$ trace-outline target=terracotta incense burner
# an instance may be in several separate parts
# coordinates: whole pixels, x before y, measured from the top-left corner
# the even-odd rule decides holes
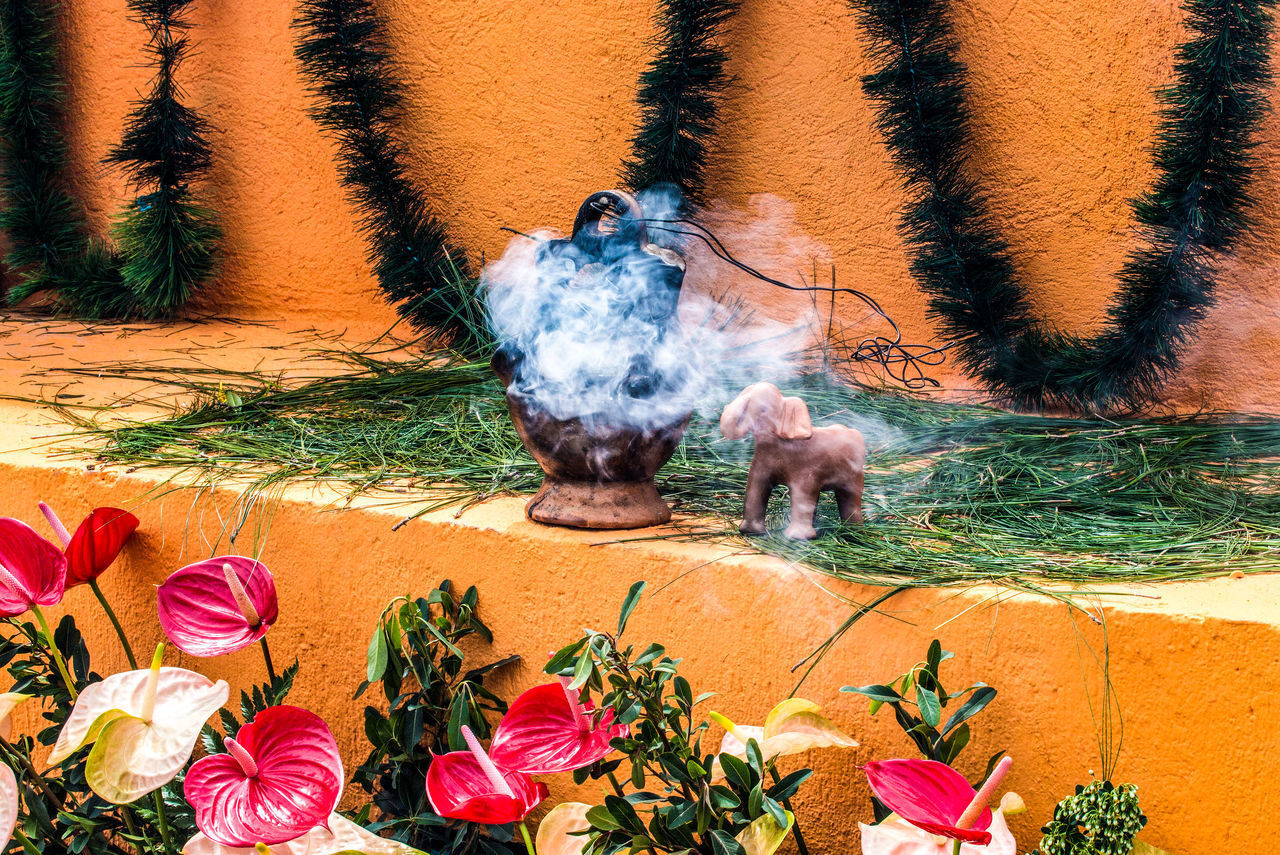
[[[521,440],[546,474],[542,486],[526,507],[527,516],[537,522],[586,529],[631,529],[668,523],[672,512],[657,490],[653,478],[678,447],[689,419],[689,410],[673,413],[670,405],[671,383],[650,346],[624,357],[621,374],[581,380],[587,393],[582,399],[609,405],[573,415],[554,414],[545,391],[547,381],[533,363],[555,355],[526,353],[520,342],[504,342],[492,359],[492,369],[507,387],[507,405]],[[639,203],[626,193],[608,191],[591,195],[579,210],[571,238],[545,241],[537,250],[538,268],[558,271],[545,299],[554,301],[557,318],[580,297],[588,329],[612,323],[653,332],[657,341],[676,325],[676,305],[685,270],[679,254],[648,243]]]

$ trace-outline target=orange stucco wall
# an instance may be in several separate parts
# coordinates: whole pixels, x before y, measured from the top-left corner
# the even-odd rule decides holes
[[[1155,89],[1170,80],[1174,48],[1184,36],[1175,0],[956,0],[955,27],[972,71],[978,142],[974,166],[991,197],[1042,315],[1069,330],[1095,330],[1126,252],[1135,242],[1127,203],[1152,177],[1147,152],[1155,123]],[[633,85],[649,54],[651,0],[542,0],[538,2],[382,0],[407,78],[410,117],[404,129],[413,167],[455,239],[475,260],[501,252],[507,237],[498,227],[566,226],[583,195],[613,184],[635,121]],[[292,3],[281,0],[207,0],[195,6],[194,53],[182,76],[192,102],[216,125],[212,189],[227,226],[226,260],[214,307],[218,313],[381,332],[395,317],[379,299],[333,163],[334,147],[305,116],[308,98],[292,57]],[[857,81],[869,68],[853,13],[842,0],[745,0],[726,37],[735,84],[725,101],[723,132],[712,159],[710,193],[728,206],[746,209],[753,194],[771,193],[795,211],[786,231],[805,258],[835,262],[841,279],[876,296],[916,342],[932,338],[923,296],[907,277],[907,258],[894,226],[902,197]],[[1276,359],[1280,256],[1274,239],[1280,219],[1280,120],[1266,121],[1257,197],[1262,200],[1257,244],[1223,266],[1220,301],[1191,349],[1168,398],[1181,406],[1273,409],[1280,383]],[[120,176],[99,165],[149,72],[139,64],[144,29],[127,19],[125,0],[68,1],[66,54],[71,71],[71,136],[84,195],[99,226],[128,198]],[[758,304],[778,304],[779,295],[750,288]],[[954,391],[972,384],[949,371],[943,374]],[[740,245],[746,259],[769,265]]]

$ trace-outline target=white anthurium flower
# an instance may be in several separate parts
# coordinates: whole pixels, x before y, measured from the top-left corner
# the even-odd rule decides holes
[[[335,812],[329,816],[325,824],[317,826],[306,834],[287,842],[272,845],[258,844],[254,847],[237,847],[221,845],[202,834],[195,835],[182,847],[182,855],[340,855],[424,855],[421,851],[399,842],[378,836]]]
[[[590,825],[585,816],[592,805],[576,802],[567,802],[555,805],[538,824],[534,850],[540,855],[581,855],[589,840],[587,835],[574,833],[588,830]]]
[[[192,754],[202,725],[228,700],[229,688],[225,681],[212,682],[198,673],[179,668],[160,666],[163,644],[157,648],[151,668],[120,673],[85,687],[62,729],[49,758],[50,765],[57,765],[86,744],[94,744],[86,763],[86,780],[95,794],[112,804],[127,804],[171,781]]]
[[[21,704],[30,699],[31,695],[10,692],[8,693],[0,693],[0,739],[8,741],[12,735],[13,724],[12,719],[12,714]]]
[[[765,761],[781,756],[800,753],[814,749],[832,747],[857,747],[858,743],[820,714],[820,706],[810,701],[799,698],[788,698],[773,708],[768,715],[763,727],[738,725],[719,713],[711,713],[711,718],[725,730],[718,754],[729,754],[743,760],[747,759],[747,743],[753,739],[758,743]],[[724,776],[717,756],[713,766],[713,777],[719,778]]]
[[[17,780],[13,770],[6,764],[0,764],[0,849],[7,847],[13,836],[20,810],[19,791]]]
[[[932,834],[895,815],[892,815],[877,825],[860,824],[862,835],[862,855],[952,855],[955,840]],[[987,829],[993,837],[988,845],[962,843],[959,850],[962,855],[1019,855],[1015,840],[1006,823],[1003,810],[993,810],[991,824]]]

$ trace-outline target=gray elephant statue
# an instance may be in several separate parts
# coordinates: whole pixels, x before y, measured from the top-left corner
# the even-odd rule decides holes
[[[862,523],[862,497],[864,485],[865,443],[862,434],[855,429],[839,425],[813,428],[807,404],[799,397],[785,397],[773,383],[759,382],[747,387],[723,410],[719,429],[727,439],[743,439],[749,432],[755,437],[755,450],[748,477],[744,515],[740,530],[743,534],[764,534],[766,507],[774,486],[786,485],[790,495],[790,521],[784,535],[794,539],[812,539],[818,536],[813,524],[818,496],[823,491],[834,492],[841,518],[847,522]]]

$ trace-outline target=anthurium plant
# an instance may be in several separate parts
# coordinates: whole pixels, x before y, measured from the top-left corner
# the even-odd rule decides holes
[[[713,695],[696,693],[688,680],[679,673],[681,663],[657,643],[641,647],[622,640],[629,620],[646,587],[642,581],[634,584],[623,604],[615,632],[591,631],[553,655],[544,670],[562,681],[571,700],[600,697],[586,715],[598,725],[613,723],[627,730],[612,737],[611,746],[623,755],[575,771],[575,781],[604,780],[612,791],[600,804],[562,807],[548,816],[539,835],[539,846],[558,855],[610,855],[617,852],[696,852],[705,855],[770,855],[796,827],[795,816],[786,805],[813,773],[803,768],[781,774],[777,759],[807,739],[809,747],[857,744],[816,714],[816,707],[804,701],[771,717],[781,728],[737,726],[721,715],[716,719],[725,731],[719,752],[706,747],[711,724],[694,710]],[[788,744],[782,733],[789,732],[798,740]],[[550,833],[548,822],[560,827],[559,833]]]

